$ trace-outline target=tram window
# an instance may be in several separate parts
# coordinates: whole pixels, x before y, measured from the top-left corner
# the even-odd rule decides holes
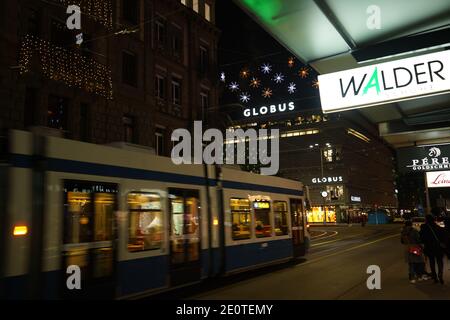
[[[233,240],[251,239],[251,231],[250,227],[251,223],[251,211],[250,202],[248,199],[244,199],[230,198],[230,205],[232,217],[232,236]]]
[[[275,233],[277,236],[286,235],[288,234],[288,230],[287,211],[287,203],[284,201],[274,201],[273,204],[274,207],[273,212],[274,210]]]
[[[91,194],[87,192],[67,192],[67,213],[65,217],[66,229],[64,243],[68,244],[71,243],[84,243],[92,241],[91,236],[92,219],[93,221]]]
[[[270,202],[266,201],[254,201],[253,205],[255,213],[255,220],[256,222],[255,227],[255,231],[256,237],[260,238],[264,237],[268,237],[272,236],[272,228],[270,220]]]
[[[112,227],[113,215],[115,203],[115,198],[114,194],[102,193],[96,193],[94,203],[95,212],[94,227],[94,241],[107,241],[112,240]]]
[[[163,232],[161,202],[161,198],[158,194],[150,193],[141,193],[133,192],[128,194],[129,220],[129,233],[128,250],[131,252],[160,249],[162,245]]]

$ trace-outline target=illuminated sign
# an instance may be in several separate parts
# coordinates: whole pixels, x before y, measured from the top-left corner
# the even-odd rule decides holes
[[[351,201],[356,202],[361,202],[361,197],[357,196],[351,196]]]
[[[343,182],[343,177],[341,176],[337,176],[333,177],[330,177],[314,178],[311,180],[313,184],[328,183],[339,182]]]
[[[450,163],[449,159],[450,155],[450,145],[437,145],[433,146],[424,146],[404,148],[399,148],[397,151],[397,155],[399,170],[404,172],[431,171],[450,169]]]
[[[450,92],[450,50],[425,55],[358,68],[318,76],[322,108],[324,113],[336,112],[346,110],[371,106],[380,104]]]
[[[255,209],[269,209],[270,207],[270,203],[268,202],[254,202],[253,205]]]
[[[258,116],[264,116],[262,115],[281,113],[288,111],[292,111],[296,108],[294,102],[289,102],[287,103],[282,103],[275,105],[262,106],[258,108],[248,108],[244,110],[244,116],[248,118],[248,117],[253,116],[253,117]]]
[[[450,187],[450,171],[435,171],[433,172],[428,172],[426,173],[427,177],[427,182],[428,188],[433,188]]]

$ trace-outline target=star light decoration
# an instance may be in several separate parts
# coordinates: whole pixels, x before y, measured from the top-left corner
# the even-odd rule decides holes
[[[291,82],[288,87],[288,91],[291,95],[292,94],[296,91],[296,84],[292,82]]]
[[[269,74],[271,72],[272,68],[270,64],[263,64],[261,67],[261,71],[265,74]]]
[[[250,101],[250,94],[246,93],[248,92],[243,92],[240,96],[240,101],[244,103],[248,103],[246,102]]]
[[[313,80],[312,83],[312,87],[316,88],[317,90],[319,87],[319,81],[317,80]]]
[[[235,82],[231,82],[229,86],[229,89],[233,92],[237,91],[239,89],[239,85]]]
[[[269,88],[265,88],[262,92],[262,96],[265,98],[269,98],[271,97],[273,93],[271,89]]]
[[[250,86],[253,88],[258,88],[260,85],[261,81],[258,79],[254,77],[250,82]]]
[[[282,73],[277,73],[273,79],[275,82],[279,84],[280,83],[283,81],[284,81],[284,75],[280,74]]]
[[[306,78],[309,74],[309,69],[306,67],[304,67],[300,69],[299,72],[298,71],[300,77],[302,78]]]
[[[225,82],[226,81],[226,77],[225,72],[221,72],[220,77],[220,81]]]
[[[294,57],[289,57],[288,61],[288,65],[291,69],[294,65],[295,63],[295,61]]]
[[[250,73],[250,71],[246,68],[245,68],[241,70],[240,75],[241,77],[245,79],[249,77]]]

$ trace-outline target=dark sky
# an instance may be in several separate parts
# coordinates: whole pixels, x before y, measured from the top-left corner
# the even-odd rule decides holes
[[[238,103],[251,107],[280,103],[288,101],[296,101],[307,109],[318,107],[318,98],[308,98],[318,96],[318,90],[312,86],[313,81],[317,79],[317,74],[309,67],[309,75],[305,78],[300,77],[298,73],[300,69],[306,67],[296,58],[292,67],[287,66],[290,57],[295,57],[273,38],[248,15],[230,0],[217,0],[216,5],[216,25],[222,31],[219,46],[219,72],[225,72],[226,79],[225,83],[221,82],[223,92],[221,104]],[[262,64],[271,64],[272,70],[268,75],[261,72]],[[273,94],[271,98],[263,98],[262,93],[264,88],[269,88]],[[254,77],[261,81],[258,88],[250,87],[250,81]],[[250,101],[244,103],[240,101],[240,95],[244,93],[250,94]],[[228,88],[231,82],[239,83],[239,90],[233,92]],[[273,79],[278,72],[284,76],[284,81],[277,83]],[[248,78],[242,78],[239,72],[245,69],[251,72]],[[295,83],[296,91],[291,94],[287,91],[290,83]]]

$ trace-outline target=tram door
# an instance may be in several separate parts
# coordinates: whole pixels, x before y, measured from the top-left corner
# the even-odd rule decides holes
[[[65,202],[64,207],[64,227],[62,260],[62,288],[63,298],[70,299],[109,299],[114,297],[115,289],[115,241],[116,237],[114,215],[117,205],[116,195],[117,191],[117,185],[111,184],[82,182],[66,181],[64,187]],[[76,274],[81,276],[79,282]],[[80,285],[81,289],[77,289]]]
[[[290,199],[291,218],[292,228],[293,253],[293,257],[299,257],[305,255],[305,239],[304,222],[303,207],[301,199]]]
[[[169,189],[170,227],[170,285],[175,286],[200,280],[201,276],[201,261],[200,250],[201,246],[200,239],[200,203],[199,194],[197,190]]]

